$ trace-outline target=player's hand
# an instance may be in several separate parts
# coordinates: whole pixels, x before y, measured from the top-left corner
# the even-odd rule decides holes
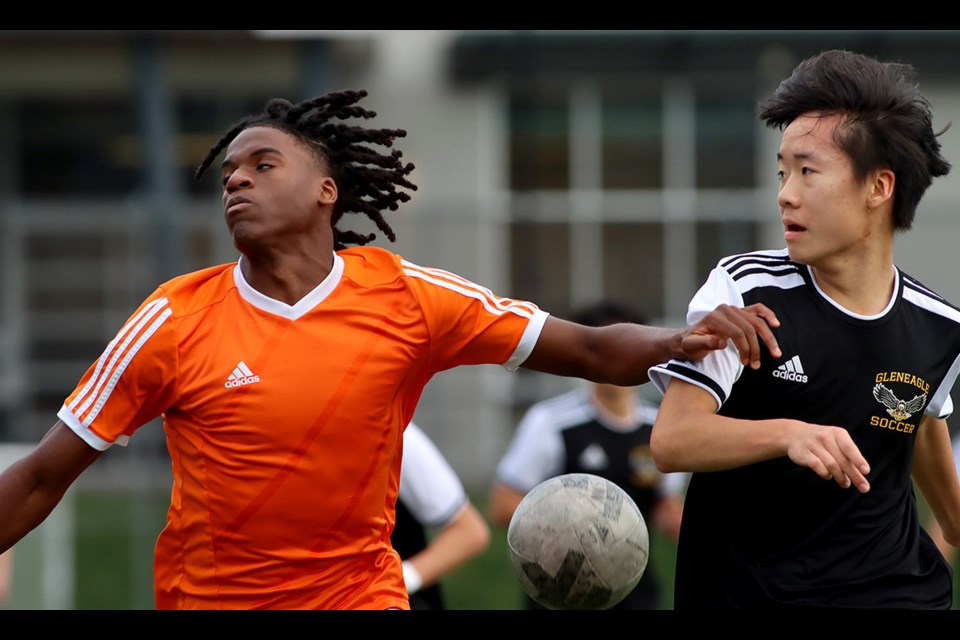
[[[773,311],[760,302],[743,308],[722,304],[687,329],[682,339],[681,348],[688,359],[694,360],[701,359],[713,350],[725,348],[728,340],[732,340],[740,355],[741,363],[754,369],[760,368],[761,348],[761,340],[773,356],[778,359],[782,354],[771,327],[779,327],[780,323]]]
[[[846,429],[836,427],[797,422],[796,427],[791,433],[787,454],[794,463],[808,467],[824,480],[832,479],[843,488],[854,486],[862,493],[869,492],[870,486],[866,476],[870,470],[869,465]]]

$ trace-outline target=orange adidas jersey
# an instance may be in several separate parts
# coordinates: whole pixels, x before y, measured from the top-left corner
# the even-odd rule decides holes
[[[247,285],[236,262],[173,278],[145,300],[68,397],[57,416],[97,450],[124,443],[142,425],[162,414],[175,478],[167,521],[155,548],[155,591],[157,608],[326,608],[379,609],[408,607],[399,558],[390,546],[399,479],[402,431],[413,416],[424,386],[439,371],[466,364],[499,364],[513,370],[531,353],[547,314],[531,303],[504,298],[449,272],[416,266],[383,249],[362,246],[337,252],[331,275],[293,307],[264,296]]]

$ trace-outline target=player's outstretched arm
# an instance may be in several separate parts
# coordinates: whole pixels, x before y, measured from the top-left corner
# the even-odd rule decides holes
[[[733,341],[745,363],[758,366],[763,345],[776,357],[780,357],[780,350],[770,327],[780,325],[774,313],[762,303],[743,308],[722,305],[691,326],[679,330],[628,323],[622,323],[599,327],[589,327],[549,316],[532,352],[522,366],[533,370],[624,386],[635,386],[648,382],[648,368],[673,359],[700,359],[712,350],[724,348],[729,340]]]
[[[925,416],[918,425],[912,465],[912,477],[930,508],[933,517],[939,528],[938,533],[942,541],[955,547],[960,545],[960,481],[954,459],[948,427],[946,420]],[[941,542],[935,539],[939,547]]]
[[[672,379],[666,389],[651,436],[651,451],[657,467],[663,472],[687,471],[692,472],[726,470],[787,455],[794,463],[808,468],[825,480],[832,480],[844,488],[854,486],[863,493],[870,489],[866,476],[869,472],[869,465],[846,429],[786,419],[756,420],[736,419],[718,415],[716,401],[708,392],[681,379]]]
[[[59,503],[66,491],[81,473],[103,453],[95,450],[69,429],[63,422],[58,420],[33,451],[7,468],[0,476],[0,537],[0,552],[7,550],[41,523]]]

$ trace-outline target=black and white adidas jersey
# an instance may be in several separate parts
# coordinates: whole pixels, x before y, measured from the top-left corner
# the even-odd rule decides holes
[[[468,503],[468,497],[458,476],[435,444],[416,423],[410,422],[404,431],[400,483],[396,511],[396,522],[391,537],[391,543],[402,559],[406,560],[426,548],[435,533],[450,525],[452,521]],[[445,609],[446,605],[441,583],[436,582],[410,596],[411,609]]]
[[[635,408],[635,422],[629,425],[615,424],[600,413],[585,382],[581,387],[531,405],[520,422],[507,450],[497,465],[496,476],[498,481],[524,493],[551,477],[567,473],[588,473],[606,478],[622,487],[636,503],[645,517],[651,518],[654,505],[663,494],[681,495],[687,479],[686,474],[663,474],[656,469],[649,447],[650,434],[658,408],[638,397]]]
[[[791,262],[786,249],[743,254],[722,259],[689,305],[688,321],[694,322],[721,303],[741,306],[762,302],[776,313],[782,324],[774,331],[784,356],[776,361],[765,351],[759,371],[742,367],[733,346],[696,362],[674,361],[650,369],[651,381],[662,391],[674,376],[707,390],[718,401],[718,414],[745,419],[789,418],[847,428],[871,466],[871,491],[865,495],[824,480],[785,457],[727,471],[693,474],[687,495],[677,563],[676,606],[754,606],[779,603],[863,607],[949,607],[952,599],[950,571],[919,524],[910,471],[916,431],[923,415],[946,417],[953,409],[950,391],[960,371],[960,310],[898,269],[891,303],[877,316],[859,316],[840,307],[819,289],[808,267]]]

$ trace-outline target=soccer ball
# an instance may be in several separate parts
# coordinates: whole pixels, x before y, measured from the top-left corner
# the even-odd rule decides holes
[[[549,609],[608,609],[624,599],[637,585],[647,566],[649,550],[649,533],[642,514],[631,498],[616,484],[593,474],[573,473],[553,477],[534,487],[522,500],[513,515],[507,531],[507,544],[512,568],[522,587],[530,597]]]

